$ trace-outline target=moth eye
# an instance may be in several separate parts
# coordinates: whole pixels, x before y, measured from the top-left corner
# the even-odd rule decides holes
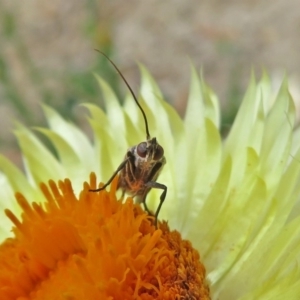
[[[147,151],[147,143],[145,142],[140,143],[137,147],[137,154],[141,157],[143,158],[146,157]]]
[[[157,149],[156,150],[153,158],[155,159],[153,160],[158,160],[163,157],[164,153],[164,149],[159,145],[157,145]]]

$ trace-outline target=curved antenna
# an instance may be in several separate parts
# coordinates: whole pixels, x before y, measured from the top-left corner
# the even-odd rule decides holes
[[[144,111],[138,101],[132,89],[121,72],[112,60],[103,52],[97,49],[94,50],[96,51],[103,55],[113,66],[121,77],[128,88],[134,99],[139,108],[142,113],[145,122],[146,136],[147,140],[151,139],[150,138],[150,134],[149,131],[148,124],[145,112]]]

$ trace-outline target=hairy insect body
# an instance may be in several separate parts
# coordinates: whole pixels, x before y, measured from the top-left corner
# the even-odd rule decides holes
[[[128,151],[124,159],[129,161],[121,171],[118,184],[118,188],[129,194],[135,198],[138,203],[144,203],[147,195],[152,186],[147,183],[156,181],[162,169],[166,162],[163,149],[157,142],[155,137],[136,146],[131,147]]]
[[[157,221],[159,213],[167,193],[167,186],[156,181],[166,161],[163,148],[159,145],[155,137],[151,138],[148,127],[148,123],[145,112],[139,103],[133,91],[120,71],[115,64],[111,61],[107,55],[100,51],[98,51],[108,59],[108,60],[114,67],[124,81],[132,95],[135,102],[139,108],[144,118],[146,135],[146,141],[142,142],[137,145],[130,148],[127,153],[123,161],[109,179],[101,188],[89,190],[92,192],[98,192],[106,188],[112,181],[117,174],[120,173],[118,185],[118,189],[123,190],[123,195],[127,193],[133,196],[138,203],[142,203],[145,209],[149,214],[153,215],[149,210],[146,204],[146,196],[151,188],[161,189],[163,191],[160,196],[160,202],[154,214],[154,223],[157,228]]]

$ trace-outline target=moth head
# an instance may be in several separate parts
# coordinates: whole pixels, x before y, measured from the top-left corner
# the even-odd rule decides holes
[[[164,155],[164,149],[157,143],[156,138],[153,138],[146,141],[142,142],[137,145],[136,152],[138,156],[142,159],[150,159],[155,161],[159,161]]]

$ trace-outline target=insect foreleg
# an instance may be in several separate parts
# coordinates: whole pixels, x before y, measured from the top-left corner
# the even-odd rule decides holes
[[[154,181],[150,181],[146,183],[146,186],[153,188],[162,189],[163,191],[160,197],[160,202],[157,208],[154,216],[155,218],[154,224],[157,229],[157,221],[160,210],[163,203],[165,199],[167,192],[167,186],[163,185],[165,184],[158,183]],[[149,211],[147,206],[144,199],[144,205],[147,211]]]
[[[129,157],[127,157],[119,166],[116,171],[115,171],[111,177],[107,182],[107,183],[102,186],[101,188],[95,189],[90,189],[89,191],[93,192],[97,192],[102,190],[106,188],[113,180],[114,178],[118,173],[120,171],[124,168],[126,164],[129,160]]]

